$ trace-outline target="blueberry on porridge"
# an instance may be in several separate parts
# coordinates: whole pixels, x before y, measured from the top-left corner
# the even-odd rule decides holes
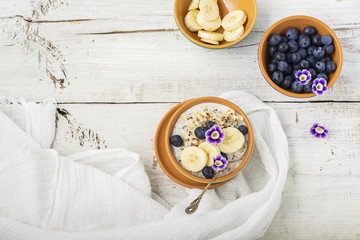
[[[174,126],[170,140],[175,158],[182,167],[190,173],[201,178],[212,178],[216,171],[221,171],[217,177],[225,176],[235,170],[240,164],[244,156],[247,151],[248,139],[247,133],[248,129],[243,120],[243,117],[234,110],[222,104],[210,103],[203,103],[192,107],[180,115]]]

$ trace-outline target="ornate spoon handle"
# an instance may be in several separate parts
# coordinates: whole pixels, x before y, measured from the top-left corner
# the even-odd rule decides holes
[[[219,175],[220,171],[217,171],[215,175],[208,184],[197,198],[192,202],[190,204],[185,210],[186,213],[188,214],[192,214],[196,211],[201,200],[203,196],[207,190],[211,185],[217,177]]]

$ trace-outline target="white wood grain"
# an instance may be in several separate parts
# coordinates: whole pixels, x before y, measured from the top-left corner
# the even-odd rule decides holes
[[[260,72],[257,61],[257,52],[258,44],[263,33],[273,22],[285,16],[302,13],[315,16],[329,24],[340,38],[344,52],[344,66],[340,79],[326,96],[304,100],[360,101],[357,77],[360,73],[360,22],[355,12],[359,12],[360,6],[357,1],[321,1],[293,2],[285,4],[281,1],[258,1],[259,11],[258,20],[253,32],[240,44],[232,48],[217,51],[201,48],[191,43],[177,30],[172,17],[172,4],[167,1],[125,1],[121,3],[110,1],[93,1],[93,5],[84,5],[84,1],[70,1],[60,4],[61,1],[55,1],[54,7],[37,17],[29,15],[34,5],[20,5],[18,0],[13,3],[8,1],[0,2],[7,10],[0,13],[4,17],[0,20],[3,30],[3,43],[0,48],[3,53],[0,57],[0,64],[10,66],[0,69],[1,80],[0,85],[0,92],[5,95],[24,96],[31,100],[40,101],[47,97],[53,97],[59,102],[173,102],[180,101],[196,96],[216,95],[227,90],[240,89],[249,91],[266,101],[295,101],[299,100],[281,95],[269,86]],[[15,10],[10,9],[17,9],[19,17],[8,18],[9,14],[15,16]],[[68,21],[68,19],[82,19],[86,21]]]
[[[274,221],[265,235],[264,239],[356,239],[360,231],[360,116],[360,105],[355,103],[279,103],[270,105],[275,108],[282,123],[289,142],[290,160],[288,180],[284,190],[282,203]],[[63,154],[69,154],[81,150],[97,148],[96,137],[88,137],[82,144],[76,135],[64,134],[80,124],[86,134],[91,129],[103,142],[109,148],[122,147],[139,153],[151,180],[153,190],[170,203],[174,204],[186,195],[184,188],[171,181],[162,171],[154,159],[153,139],[157,125],[164,114],[170,109],[173,104],[65,104],[58,107],[68,111],[73,124],[69,125],[63,116],[59,115],[58,128],[54,147]],[[321,122],[331,131],[327,139],[316,139],[308,132],[314,122]],[[79,136],[84,132],[80,129]]]

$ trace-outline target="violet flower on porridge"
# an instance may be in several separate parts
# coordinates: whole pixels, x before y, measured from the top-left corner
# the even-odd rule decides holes
[[[214,158],[214,164],[212,166],[213,169],[217,171],[222,170],[227,166],[228,162],[223,156],[219,155]]]
[[[216,125],[210,128],[210,129],[206,131],[205,136],[206,134],[206,141],[210,143],[211,144],[218,144],[222,143],[222,142],[225,137],[225,135],[220,126]]]

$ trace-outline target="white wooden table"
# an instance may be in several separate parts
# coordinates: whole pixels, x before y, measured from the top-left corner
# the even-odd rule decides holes
[[[258,0],[258,18],[252,33],[238,45],[224,50],[211,50],[198,47],[187,40],[176,27],[172,14],[173,0],[1,0],[0,5],[1,42],[0,49],[0,95],[22,97],[37,102],[53,96],[59,104],[56,138],[53,147],[64,155],[88,149],[123,147],[139,153],[150,177],[153,189],[172,205],[185,196],[184,188],[171,181],[161,170],[154,156],[153,137],[158,123],[167,110],[176,103],[189,98],[219,94],[226,91],[241,89],[251,92],[276,109],[288,137],[290,153],[290,167],[281,207],[263,239],[360,239],[360,7],[359,0],[312,0],[300,1],[292,0]],[[257,58],[258,44],[264,31],[274,22],[284,17],[297,14],[311,15],[327,23],[339,36],[344,52],[344,64],[341,76],[335,85],[325,96],[308,99],[296,99],[283,96],[271,88],[263,78],[258,67]],[[325,139],[316,139],[309,134],[309,130],[314,122],[321,122],[330,130],[330,136]]]

